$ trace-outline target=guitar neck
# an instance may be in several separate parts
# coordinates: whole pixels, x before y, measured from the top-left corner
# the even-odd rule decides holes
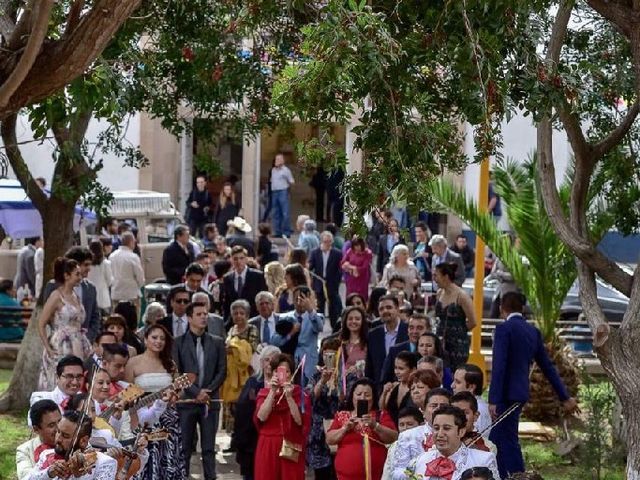
[[[162,398],[165,392],[173,387],[173,385],[170,385],[162,389],[157,392],[150,394],[142,398],[135,402],[135,403],[131,408],[134,412],[142,408],[148,406],[157,400]]]

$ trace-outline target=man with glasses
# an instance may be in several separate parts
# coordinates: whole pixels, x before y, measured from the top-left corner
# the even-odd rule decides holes
[[[184,334],[188,328],[188,321],[186,313],[187,306],[189,305],[191,295],[183,285],[171,290],[170,302],[172,313],[159,321],[158,323],[167,329],[168,332],[171,333],[174,339]]]
[[[46,399],[54,401],[59,407],[62,412],[71,397],[80,391],[84,377],[84,372],[83,361],[77,356],[69,355],[62,358],[58,363],[56,367],[56,388],[49,392],[45,391],[33,392],[30,398],[30,406],[39,400]],[[31,426],[30,416],[28,416],[29,424]]]
[[[261,271],[249,268],[247,265],[247,251],[241,246],[234,246],[231,253],[232,265],[232,270],[223,277],[223,282],[225,295],[223,312],[226,322],[231,318],[230,305],[235,301],[239,299],[243,299],[249,302],[251,311],[250,312],[251,317],[258,315],[255,302],[255,297],[259,292],[268,290],[264,277]]]

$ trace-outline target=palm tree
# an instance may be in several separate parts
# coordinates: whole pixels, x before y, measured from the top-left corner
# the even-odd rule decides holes
[[[499,230],[491,216],[485,212],[480,212],[475,202],[466,198],[465,192],[448,180],[441,179],[428,186],[438,208],[457,216],[471,227],[503,262],[528,300],[535,321],[542,334],[550,354],[571,394],[577,394],[579,378],[575,360],[568,354],[568,350],[556,333],[556,323],[560,316],[560,309],[569,289],[576,279],[577,273],[573,255],[554,232],[544,207],[538,182],[535,158],[530,158],[523,165],[510,159],[498,162],[493,172],[494,186],[505,205],[510,225],[519,240],[519,246],[515,250],[509,237]],[[556,416],[560,411],[560,405],[554,392],[544,376],[536,367],[532,373],[531,398],[525,413],[530,419],[542,419]],[[601,237],[609,223],[603,210],[596,205],[592,214],[595,235]],[[570,195],[569,184],[566,178],[559,190],[561,198],[566,206]]]

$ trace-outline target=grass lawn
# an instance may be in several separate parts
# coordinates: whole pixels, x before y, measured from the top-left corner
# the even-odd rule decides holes
[[[0,452],[0,479],[13,480],[16,478],[15,462],[15,450],[17,446],[25,441],[29,438],[29,430],[26,424],[26,411],[19,414],[0,414]],[[7,388],[11,374],[10,370],[0,370],[0,392],[2,392]]]

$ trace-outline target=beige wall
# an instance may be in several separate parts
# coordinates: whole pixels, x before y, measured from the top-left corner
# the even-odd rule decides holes
[[[176,137],[161,127],[159,120],[153,119],[143,113],[140,120],[140,149],[150,162],[149,166],[140,169],[140,189],[166,192],[170,194],[173,202],[180,208],[178,204],[179,186],[181,166],[181,155],[180,144]]]

